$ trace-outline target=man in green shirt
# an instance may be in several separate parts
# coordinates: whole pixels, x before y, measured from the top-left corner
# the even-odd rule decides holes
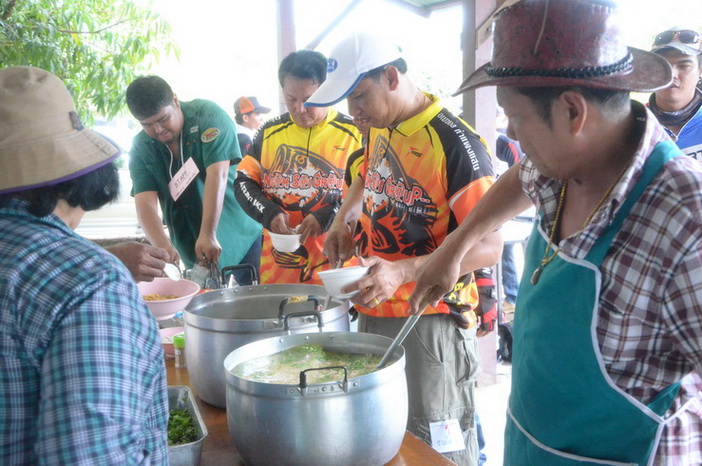
[[[213,102],[199,99],[182,103],[163,79],[157,76],[146,76],[135,79],[127,88],[126,99],[130,112],[141,124],[143,129],[133,140],[129,166],[138,218],[147,237],[152,244],[167,251],[172,262],[181,259],[188,269],[196,263],[218,262],[223,267],[247,262],[258,268],[260,255],[262,226],[246,215],[234,198],[233,183],[241,156],[234,124],[226,112]],[[159,204],[169,235],[165,233],[158,209]]]

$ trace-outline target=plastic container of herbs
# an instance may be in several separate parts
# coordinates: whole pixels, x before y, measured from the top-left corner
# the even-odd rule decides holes
[[[169,431],[169,438],[175,437],[180,441],[184,439],[191,440],[184,443],[169,445],[168,450],[169,462],[171,466],[190,466],[199,464],[204,440],[208,434],[206,426],[199,411],[192,391],[188,386],[170,385],[168,389],[169,416],[176,421],[175,426],[180,432],[174,436],[172,422]],[[190,415],[194,429],[186,427],[187,417],[186,413]]]

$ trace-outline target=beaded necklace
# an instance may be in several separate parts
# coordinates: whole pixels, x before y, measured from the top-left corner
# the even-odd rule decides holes
[[[550,257],[548,254],[550,247],[553,242],[557,230],[560,223],[560,218],[564,202],[567,185],[567,180],[564,182],[560,192],[555,219],[554,220],[544,254],[537,269],[532,273],[530,280],[532,285],[536,285],[545,266],[549,264],[557,255],[561,248],[556,249]]]

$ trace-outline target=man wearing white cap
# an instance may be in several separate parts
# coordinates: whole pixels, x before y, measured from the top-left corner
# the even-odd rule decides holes
[[[437,97],[419,90],[406,75],[407,65],[398,46],[393,42],[368,34],[356,34],[341,42],[330,52],[328,79],[307,101],[306,106],[329,106],[347,97],[350,115],[371,125],[366,156],[325,241],[325,250],[332,262],[351,257],[354,249],[351,226],[361,221],[361,265],[371,266],[369,274],[354,285],[360,292],[353,300],[360,314],[359,330],[394,338],[407,319],[409,307],[407,300],[414,286],[414,273],[426,258],[462,220],[494,181],[492,162],[484,141],[467,124],[444,108]],[[477,465],[477,443],[473,387],[479,373],[476,331],[489,329],[492,322],[479,323],[477,287],[471,271],[498,262],[501,250],[500,235],[496,234],[476,247],[468,273],[456,280],[454,290],[435,306],[429,306],[403,344],[406,352],[409,399],[408,429],[458,464]]]
[[[25,464],[167,464],[167,435],[168,405],[163,353],[157,324],[146,307],[133,280],[122,264],[112,255],[74,232],[86,211],[97,209],[118,197],[119,180],[113,160],[120,154],[117,148],[81,124],[66,86],[57,77],[35,67],[9,67],[0,70],[0,279],[0,465]]]
[[[501,11],[494,20],[492,60],[467,77],[458,92],[465,92],[484,86],[497,86],[496,96],[508,119],[507,136],[518,141],[526,156],[503,174],[456,231],[429,258],[418,275],[410,312],[418,312],[423,302],[439,299],[461,272],[463,260],[476,241],[533,204],[538,214],[527,247],[514,320],[511,388],[507,413],[504,465],[656,465],[699,466],[702,460],[702,361],[702,166],[677,148],[653,114],[630,96],[630,92],[651,92],[670,86],[673,72],[661,55],[625,46],[616,3],[608,0],[523,0]]]
[[[702,63],[700,59],[702,52],[702,36],[696,31],[688,28],[674,27],[657,34],[651,51],[662,56],[671,64],[673,71],[673,81],[670,86],[659,90],[650,95],[649,107],[654,114],[665,127],[668,133],[684,153],[702,162],[702,92],[697,86],[702,76]]]

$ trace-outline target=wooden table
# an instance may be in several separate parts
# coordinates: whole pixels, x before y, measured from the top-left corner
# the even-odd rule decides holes
[[[197,398],[197,404],[208,430],[208,435],[204,442],[201,458],[201,466],[208,466],[223,465],[236,466],[244,465],[229,433],[225,409],[215,407],[204,402]],[[434,465],[438,466],[455,464],[437,452],[431,447],[409,432],[406,432],[399,453],[386,465],[393,466]],[[195,392],[195,390],[191,385],[187,369],[175,369],[173,359],[166,359],[166,366],[169,385],[187,385]]]

